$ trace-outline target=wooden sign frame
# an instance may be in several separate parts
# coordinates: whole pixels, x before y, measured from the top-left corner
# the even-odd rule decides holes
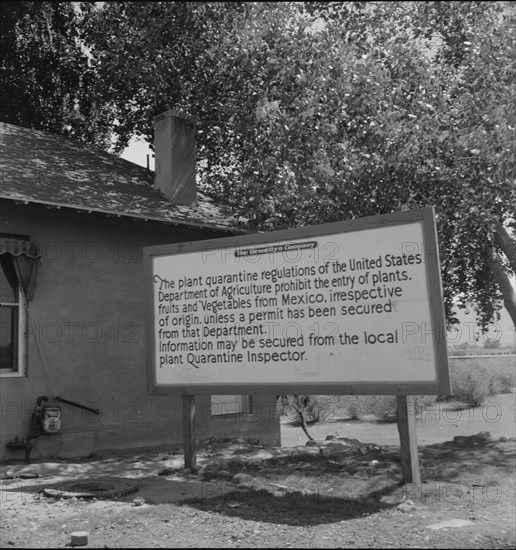
[[[150,393],[163,395],[238,394],[267,393],[272,394],[367,394],[393,395],[450,394],[450,386],[446,340],[446,327],[443,302],[434,207],[419,209],[301,228],[194,242],[144,247],[144,270],[146,299],[148,388]],[[254,249],[273,250],[275,246],[285,246],[285,242],[308,239],[308,243],[322,236],[337,236],[356,232],[358,238],[361,232],[374,229],[378,235],[394,227],[410,226],[419,223],[423,240],[421,252],[423,259],[425,280],[420,285],[425,287],[430,318],[424,339],[431,348],[435,369],[435,378],[422,380],[400,380],[378,379],[373,381],[353,380],[340,382],[314,381],[309,383],[291,379],[278,383],[265,379],[251,382],[219,383],[216,376],[212,380],[197,383],[194,379],[182,382],[164,383],[157,380],[155,289],[157,275],[154,271],[154,260],[171,256],[179,266],[184,254],[197,253],[210,255],[218,251],[225,254],[240,250],[242,254]],[[384,355],[383,361],[388,362],[390,356]],[[414,357],[415,365],[419,357]],[[222,363],[218,368],[225,369]]]

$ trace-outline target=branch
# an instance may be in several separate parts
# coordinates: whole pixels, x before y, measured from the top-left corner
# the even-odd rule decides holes
[[[313,437],[309,434],[308,429],[302,408],[302,407],[299,402],[299,397],[300,396],[296,395],[294,396],[295,402],[291,404],[296,411],[299,417],[300,421],[301,427],[308,438],[309,440],[314,441]]]

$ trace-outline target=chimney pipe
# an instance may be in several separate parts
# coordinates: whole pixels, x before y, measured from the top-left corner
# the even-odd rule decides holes
[[[196,157],[195,128],[195,120],[176,110],[169,110],[155,117],[154,122],[155,146],[155,167],[154,188],[162,192],[170,202],[182,205],[191,206],[196,203]]]

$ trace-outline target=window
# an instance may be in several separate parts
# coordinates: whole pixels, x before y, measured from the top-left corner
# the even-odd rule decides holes
[[[40,265],[40,256],[36,244],[30,241],[28,236],[0,233],[0,377],[16,377],[25,376],[26,368],[26,346],[25,329],[28,319],[28,307],[34,297],[37,275]]]
[[[8,265],[3,262],[0,265],[0,376],[23,376],[25,364],[25,345],[23,336],[23,327],[25,327],[25,304],[23,294],[21,290],[20,285],[14,271],[10,272]]]
[[[252,397],[249,395],[211,395],[211,415],[213,416],[217,415],[236,414],[251,414],[252,410]]]

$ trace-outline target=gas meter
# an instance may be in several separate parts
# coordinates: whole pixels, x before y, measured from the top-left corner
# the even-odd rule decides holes
[[[61,408],[56,402],[49,403],[48,396],[40,396],[37,400],[37,405],[32,415],[31,424],[33,433],[42,434],[53,434],[59,432],[61,425]]]

